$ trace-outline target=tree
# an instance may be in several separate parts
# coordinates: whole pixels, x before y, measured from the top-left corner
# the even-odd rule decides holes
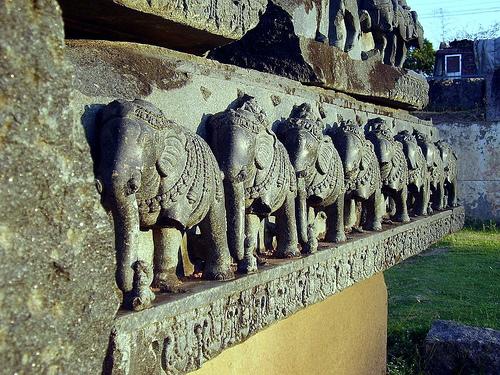
[[[415,48],[413,47],[409,49],[406,60],[404,66],[406,68],[417,72],[426,75],[432,75],[434,70],[435,58],[435,51],[432,44],[429,40],[425,39],[422,49]]]

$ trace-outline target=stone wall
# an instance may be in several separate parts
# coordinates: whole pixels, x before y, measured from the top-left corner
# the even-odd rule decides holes
[[[0,2],[0,257],[0,342],[1,374],[89,374],[98,372],[104,360],[112,321],[120,303],[115,292],[113,234],[110,220],[102,209],[93,185],[94,178],[84,131],[70,105],[72,69],[65,59],[62,17],[55,1],[38,2],[18,0]]]
[[[467,219],[484,221],[493,220],[499,223],[500,219],[500,122],[460,122],[456,122],[441,122],[434,124],[438,129],[443,140],[451,144],[459,156],[458,160],[459,168],[459,198],[466,210]]]

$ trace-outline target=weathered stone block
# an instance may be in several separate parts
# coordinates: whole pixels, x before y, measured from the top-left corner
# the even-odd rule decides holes
[[[464,78],[462,79],[438,79],[429,81],[430,88],[429,95],[429,104],[426,108],[427,111],[447,112],[458,111],[476,111],[484,114],[486,101],[486,90],[484,78]]]
[[[460,373],[469,374],[476,374],[495,375],[500,373],[500,332],[492,329],[466,326],[452,321],[440,321],[434,322],[425,340],[426,366],[428,375],[444,375]]]
[[[88,145],[80,121],[71,110],[71,66],[65,61],[62,18],[56,1],[35,2],[21,0],[0,2],[0,257],[0,355],[3,374],[88,374],[100,372],[105,355],[112,321],[119,304],[114,281],[114,250],[112,226],[101,206],[93,184],[94,179]]]
[[[354,60],[345,52],[338,48],[305,36],[303,32],[297,32],[292,13],[277,5],[270,4],[258,25],[238,41],[211,51],[209,57],[221,62],[279,75],[310,85],[320,86],[349,94],[370,101],[407,109],[421,109],[428,104],[428,83],[424,77],[413,72],[383,64],[381,58],[372,58],[365,61]]]
[[[241,38],[245,33],[256,25],[266,6],[267,0],[160,0],[156,1],[144,0],[121,0],[117,1],[109,0],[87,1],[60,0],[65,22],[66,36],[72,38],[87,38],[132,41],[163,46],[191,53],[201,54],[210,49]]]

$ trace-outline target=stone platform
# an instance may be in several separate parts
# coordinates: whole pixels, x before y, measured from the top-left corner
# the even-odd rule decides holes
[[[187,293],[178,295],[160,295],[152,308],[137,313],[119,312],[112,331],[106,371],[111,374],[183,374],[200,368],[204,362],[218,355],[225,349],[237,344],[270,325],[308,306],[321,301],[404,260],[421,252],[443,237],[462,228],[464,220],[464,209],[460,207],[438,213],[428,217],[415,219],[411,223],[402,225],[385,225],[383,231],[378,233],[369,232],[355,235],[347,243],[336,245],[323,243],[317,253],[295,260],[269,260],[269,265],[263,267],[259,273],[238,278],[234,281],[223,283],[194,282],[187,286]]]

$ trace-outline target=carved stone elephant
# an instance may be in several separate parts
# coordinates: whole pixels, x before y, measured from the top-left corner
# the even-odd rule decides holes
[[[355,46],[359,39],[361,31],[361,27],[357,0],[339,0],[337,1],[329,1],[331,20],[330,22],[329,37],[331,44],[339,48],[345,52],[351,51]]]
[[[423,35],[423,28],[418,19],[417,13],[408,6],[404,0],[398,0],[395,8],[396,20],[394,29],[389,38],[390,42],[388,46],[387,59],[391,64],[398,67],[402,67],[406,59],[408,48],[411,47],[422,48],[424,40]]]
[[[431,193],[429,213],[433,210],[442,210],[444,207],[444,186],[445,178],[444,167],[440,152],[436,145],[431,141],[430,137],[425,134],[415,130],[413,134],[415,135],[417,142],[423,153],[427,163],[428,170],[430,177],[430,187]]]
[[[327,217],[327,230],[325,239],[330,242],[341,242],[346,240],[343,217],[344,203],[344,175],[342,163],[330,137],[324,135],[324,124],[315,117],[309,104],[305,103],[294,108],[289,119],[280,124],[277,133],[280,140],[287,150],[296,174],[298,190],[296,202],[297,223],[299,239],[303,252],[316,252],[318,244],[316,236],[317,230],[308,226],[308,207],[312,207],[316,210],[325,209]]]
[[[404,131],[397,134],[395,139],[402,144],[408,167],[408,205],[411,211],[414,216],[425,216],[428,214],[428,210],[430,195],[430,175],[427,168],[426,160],[421,149],[418,145],[416,138],[408,131]]]
[[[225,207],[221,174],[214,156],[204,140],[166,119],[160,110],[148,102],[137,99],[133,101],[113,101],[101,110],[98,121],[98,147],[96,161],[96,186],[101,196],[104,207],[112,213],[114,223],[117,267],[116,272],[116,281],[124,296],[124,307],[140,310],[149,306],[154,298],[150,285],[165,291],[176,291],[180,282],[176,274],[179,248],[183,230],[199,224],[202,232],[207,238],[206,260],[202,276],[208,279],[224,280],[232,278],[231,262],[226,235]],[[154,274],[145,262],[138,248],[138,231],[152,230],[154,246]]]
[[[457,192],[457,184],[458,172],[457,163],[458,159],[455,153],[452,148],[449,144],[441,140],[435,143],[440,152],[441,158],[443,162],[444,172],[445,177],[444,188],[444,194],[447,198],[444,203],[445,206],[450,207],[458,207]]]
[[[256,271],[257,265],[254,253],[257,243],[257,235],[262,219],[272,214],[276,214],[277,234],[277,257],[294,257],[299,255],[295,211],[296,181],[295,174],[285,148],[272,131],[266,115],[253,97],[246,95],[237,101],[236,107],[214,115],[209,120],[207,126],[207,137],[222,170],[224,174],[224,185],[226,197],[226,207],[228,218],[228,238],[231,254],[237,262],[239,272],[247,273]]]
[[[395,3],[396,0],[360,0],[360,17],[365,20],[362,23],[364,33],[365,32],[371,32],[374,40],[375,46],[374,50],[365,52],[364,59],[374,55],[378,51],[386,64],[391,62],[385,57],[387,56],[386,49],[389,43],[389,39],[396,24]]]
[[[373,145],[365,137],[362,128],[349,121],[341,123],[337,130],[333,128],[328,131],[341,158],[343,167],[346,192],[345,195],[345,213],[344,217],[346,229],[350,231],[356,224],[354,214],[356,201],[360,201],[362,205],[362,209],[360,221],[363,228],[370,230],[382,230],[381,224],[384,208],[384,200],[381,191],[381,181],[379,165],[375,154]]]
[[[375,153],[379,163],[382,185],[382,191],[385,197],[393,199],[395,203],[396,214],[390,219],[399,222],[409,222],[410,218],[408,214],[407,204],[408,188],[408,168],[402,145],[394,139],[393,129],[391,125],[381,118],[376,118],[368,121],[368,129],[366,137],[374,146]]]

